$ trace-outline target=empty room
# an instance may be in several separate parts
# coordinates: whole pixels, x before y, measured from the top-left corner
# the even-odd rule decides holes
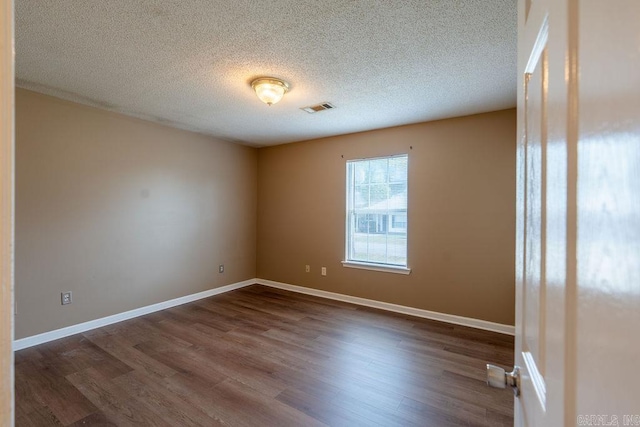
[[[639,3],[565,0],[412,1],[74,1],[2,0],[1,81],[2,284],[0,426],[67,426],[505,426],[640,425],[640,341],[640,104]]]

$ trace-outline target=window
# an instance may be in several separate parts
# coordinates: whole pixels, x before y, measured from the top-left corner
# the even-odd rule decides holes
[[[347,207],[346,230],[346,249],[345,266],[367,266],[407,270],[407,175],[408,155],[400,155],[389,157],[351,161],[347,161]]]
[[[403,214],[392,214],[392,220],[391,231],[398,232],[406,231],[407,222],[407,218],[406,213],[401,213]]]

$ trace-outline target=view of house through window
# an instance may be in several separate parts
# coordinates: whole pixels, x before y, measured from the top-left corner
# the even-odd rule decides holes
[[[346,261],[407,267],[407,173],[408,155],[389,157],[351,161],[347,161],[347,194]]]

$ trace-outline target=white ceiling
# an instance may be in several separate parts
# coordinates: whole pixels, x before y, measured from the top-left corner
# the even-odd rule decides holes
[[[516,105],[516,0],[379,0],[196,0],[111,0],[89,1],[65,0],[16,0],[16,79],[20,87],[253,146],[262,146],[504,109]],[[291,90],[279,104],[269,107],[259,101],[248,84],[257,76],[275,76],[290,82]],[[337,108],[310,115],[299,108],[323,102],[332,102]]]

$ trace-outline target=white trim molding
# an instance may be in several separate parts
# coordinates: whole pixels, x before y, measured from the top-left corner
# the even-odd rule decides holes
[[[14,356],[12,350],[14,313],[14,272],[15,236],[14,232],[15,216],[15,146],[14,51],[14,0],[0,0],[0,425],[13,427],[15,411],[14,396]]]
[[[47,332],[13,341],[13,350],[16,351],[51,341],[87,331],[144,315],[180,305],[238,289],[257,283],[257,279],[250,279],[201,292],[154,304],[82,323]]]
[[[502,324],[483,320],[426,310],[373,300],[320,290],[263,279],[256,279],[256,283],[271,287],[320,297],[374,308],[408,315],[464,326],[515,336],[515,326]]]
[[[353,261],[341,261],[343,267],[353,268],[367,270],[383,272],[391,273],[408,275],[411,273],[411,269],[407,267],[380,264],[359,262]]]

